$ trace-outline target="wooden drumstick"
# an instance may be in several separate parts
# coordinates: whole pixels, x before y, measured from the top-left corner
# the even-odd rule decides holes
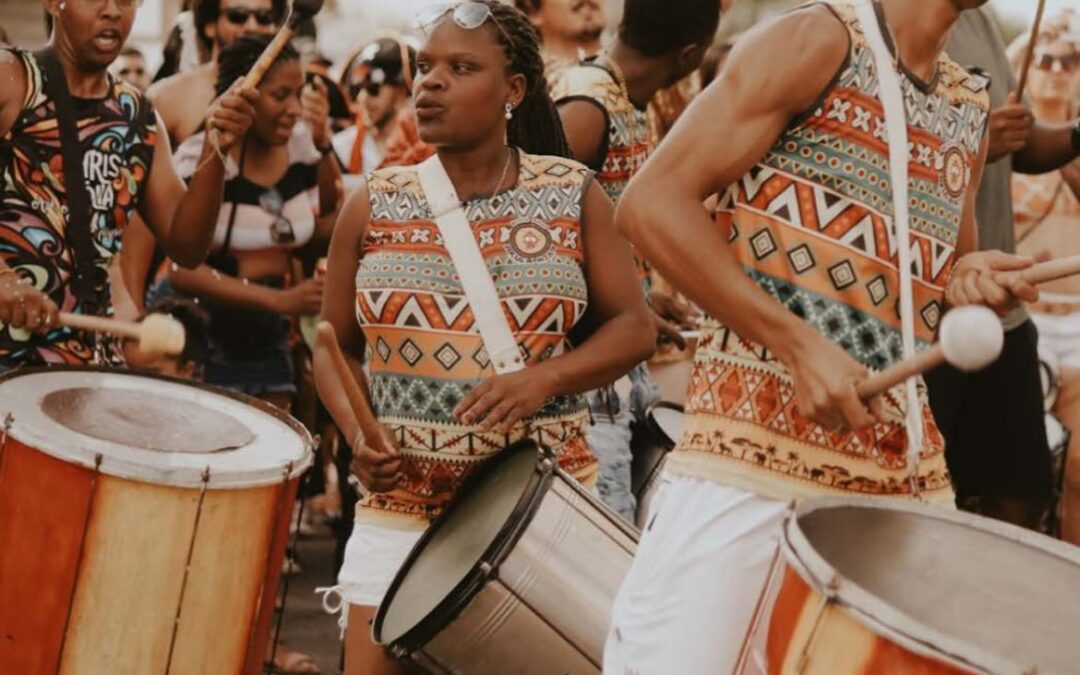
[[[141,350],[151,353],[178,355],[184,350],[186,334],[183,325],[171,316],[160,314],[150,314],[138,323],[122,321],[105,317],[61,312],[58,319],[62,325],[80,330],[107,334],[137,340]]]
[[[293,0],[290,13],[285,23],[267,46],[244,78],[242,84],[242,88],[256,88],[286,45],[292,38],[299,23],[306,19],[311,18],[321,10],[324,0]],[[213,133],[216,139],[218,135],[214,129]]]
[[[945,363],[964,371],[973,371],[982,369],[997,359],[1001,352],[1004,338],[1001,321],[990,309],[980,306],[966,306],[949,311],[942,320],[939,342],[908,360],[902,361],[872,376],[858,385],[856,389],[860,399],[867,400],[885,392],[909,378],[923,373]]]
[[[1080,254],[1035,264],[1024,270],[1005,272],[995,274],[995,279],[999,284],[1004,285],[1017,278],[1032,284],[1039,284],[1075,275],[1080,273]]]
[[[1039,0],[1035,17],[1033,22],[1020,73],[1020,78],[1017,90],[1017,94],[1018,100],[1022,100],[1023,93],[1027,83],[1028,75],[1032,60],[1045,8],[1045,0]]]
[[[330,355],[333,363],[364,437],[369,438],[376,438],[380,433],[380,426],[371,408],[369,401],[342,352],[333,326],[328,321],[320,321],[316,328],[316,346],[324,348]]]

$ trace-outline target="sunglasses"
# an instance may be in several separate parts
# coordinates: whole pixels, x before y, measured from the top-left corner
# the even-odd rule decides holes
[[[257,23],[261,26],[268,26],[273,25],[276,21],[276,17],[273,11],[264,9],[258,10],[253,10],[242,8],[226,8],[222,13],[228,22],[238,26],[242,26],[248,22],[249,18],[254,17]]]
[[[260,195],[259,202],[260,207],[276,218],[270,227],[271,240],[278,245],[292,244],[296,241],[294,229],[290,221],[282,215],[284,201],[281,194],[275,189],[271,188]]]
[[[1066,55],[1056,55],[1045,53],[1037,53],[1033,58],[1032,62],[1035,67],[1041,70],[1053,70],[1055,62],[1059,64],[1064,71],[1072,71],[1080,67],[1080,52],[1074,52]]]
[[[465,2],[435,4],[420,11],[416,18],[417,25],[426,35],[448,12],[457,26],[466,30],[473,30],[478,28],[490,19],[509,44],[514,43],[493,14],[490,7],[484,3],[470,0]]]

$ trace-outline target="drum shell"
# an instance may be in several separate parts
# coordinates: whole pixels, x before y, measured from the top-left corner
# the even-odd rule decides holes
[[[539,505],[504,558],[498,563],[462,609],[434,638],[411,654],[411,658],[430,672],[484,675],[496,672],[508,675],[592,674],[601,672],[602,658],[614,597],[631,564],[637,538],[625,524],[561,471],[555,471],[548,489],[541,488]]]
[[[261,671],[298,477],[256,487],[204,490],[155,484],[104,474],[91,468],[67,462],[18,441],[12,433],[0,447],[0,609],[0,672],[40,675],[131,675],[223,673],[257,673]]]
[[[640,529],[644,529],[652,501],[658,490],[666,457],[674,448],[678,439],[674,438],[660,425],[655,416],[656,409],[662,409],[682,413],[683,407],[675,403],[663,402],[650,407],[643,420],[635,424],[632,437],[631,488],[637,502],[635,518],[635,524]]]

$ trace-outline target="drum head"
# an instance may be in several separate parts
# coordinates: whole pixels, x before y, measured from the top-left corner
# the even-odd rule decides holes
[[[550,479],[552,471],[538,472],[539,449],[534,443],[526,442],[509,449],[466,482],[458,496],[418,543],[398,573],[379,609],[374,625],[374,634],[377,641],[385,644],[401,643],[409,651],[419,648],[461,610],[484,581],[485,576],[479,570],[481,561],[496,567],[502,554],[511,547],[531,517],[534,498],[542,493],[542,488]]]
[[[832,578],[839,582],[837,600],[862,619],[868,627],[924,654],[928,646],[967,665],[991,672],[1073,673],[1080,660],[1080,646],[1073,635],[1080,622],[1080,552],[1075,548],[1036,534],[977,516],[920,505],[838,498],[805,501],[785,527],[789,557],[817,589]]]
[[[100,470],[106,474],[153,483],[190,487],[200,485],[208,471],[208,487],[244,487],[277,482],[300,474],[311,462],[311,438],[299,423],[263,402],[207,386],[122,371],[91,368],[23,369],[0,377],[0,418],[11,415],[11,438],[64,461],[94,467],[100,456]]]
[[[668,447],[673,448],[678,442],[682,436],[685,422],[684,421],[685,415],[682,407],[674,404],[662,403],[653,407],[650,412],[653,422],[657,428],[669,441]]]

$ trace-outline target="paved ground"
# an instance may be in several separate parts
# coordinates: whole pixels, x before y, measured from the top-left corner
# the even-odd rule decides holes
[[[334,543],[328,529],[320,528],[320,533],[314,536],[301,538],[298,547],[302,573],[290,578],[281,641],[291,648],[309,654],[316,659],[325,675],[337,675],[341,673],[340,664],[341,647],[336,617],[323,612],[321,597],[314,593],[315,587],[332,586],[335,580],[333,567]]]

